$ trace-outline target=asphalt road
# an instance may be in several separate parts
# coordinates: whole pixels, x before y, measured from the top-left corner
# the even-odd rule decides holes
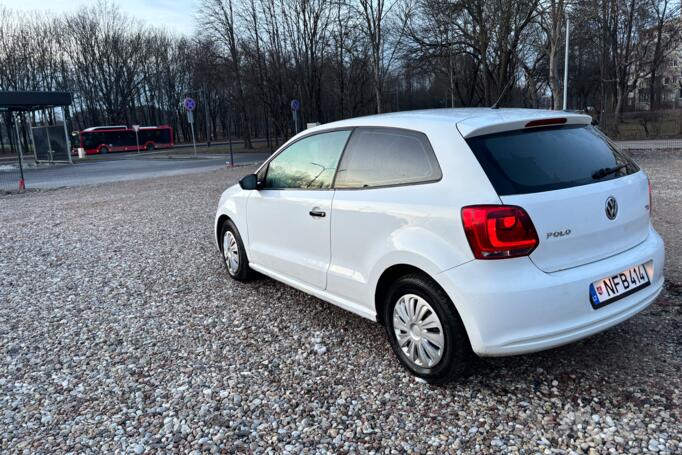
[[[24,174],[27,189],[49,189],[134,180],[197,173],[226,167],[230,156],[212,155],[204,155],[199,158],[184,157],[164,158],[152,158],[116,159],[112,160],[80,163],[72,166],[67,164],[25,169]],[[247,153],[235,153],[235,164],[240,165],[256,163],[263,161],[268,157],[269,153],[253,152]],[[16,175],[17,171],[9,171]]]

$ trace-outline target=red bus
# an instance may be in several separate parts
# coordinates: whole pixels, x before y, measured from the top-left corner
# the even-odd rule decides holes
[[[145,150],[150,151],[155,149],[172,148],[174,144],[173,131],[171,127],[167,125],[155,126],[146,126],[140,127],[138,132],[139,148],[137,147],[135,132],[132,128],[123,125],[121,126],[101,126],[88,128],[77,133],[79,137],[78,146],[84,149],[86,154],[91,154],[115,152]],[[77,155],[77,149],[72,152]]]

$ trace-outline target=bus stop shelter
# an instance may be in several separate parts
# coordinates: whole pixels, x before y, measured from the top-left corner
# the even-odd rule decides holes
[[[67,124],[68,110],[72,102],[72,95],[68,92],[7,91],[0,91],[0,115],[4,116],[7,129],[11,155],[16,155],[18,172],[18,184],[20,190],[25,188],[24,174],[23,170],[25,155],[22,144],[22,130],[25,134],[24,139],[29,135],[33,148],[36,163],[43,162],[72,162]],[[55,107],[62,110],[63,125],[52,125],[32,126],[31,121],[32,115],[25,115],[38,111],[44,112]],[[4,173],[10,173],[13,168],[12,166],[4,166],[11,170]],[[11,179],[11,176],[5,176],[5,180]],[[2,182],[2,175],[0,175],[0,185]],[[25,128],[28,123],[28,129]]]

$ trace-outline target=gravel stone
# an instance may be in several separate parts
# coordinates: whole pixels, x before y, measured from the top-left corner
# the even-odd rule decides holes
[[[682,154],[662,151],[635,155],[654,181],[654,223],[666,241],[668,286],[655,304],[638,316],[606,332],[568,346],[531,355],[477,360],[471,375],[441,388],[422,383],[399,367],[381,326],[264,277],[246,284],[229,280],[216,250],[212,223],[221,191],[254,168],[243,168],[0,197],[0,452],[7,453],[421,453],[682,453],[682,235],[678,234],[682,210]]]

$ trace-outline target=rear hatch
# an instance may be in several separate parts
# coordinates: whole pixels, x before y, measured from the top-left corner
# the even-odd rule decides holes
[[[535,226],[540,242],[529,257],[542,271],[551,272],[578,266],[612,256],[635,246],[647,238],[649,223],[649,206],[648,179],[632,160],[621,152],[600,132],[590,124],[569,124],[556,118],[558,125],[531,127],[480,135],[471,134],[466,140],[504,204],[517,205],[526,210]]]

